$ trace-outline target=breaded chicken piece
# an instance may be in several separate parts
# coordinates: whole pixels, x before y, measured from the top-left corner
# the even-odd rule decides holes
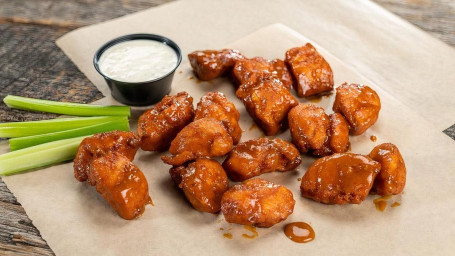
[[[221,207],[221,200],[222,196],[229,188],[229,182],[226,174],[221,165],[217,161],[209,159],[198,158],[196,161],[192,162],[186,166],[182,166],[171,168],[169,172],[174,182],[184,193],[188,200],[196,210],[203,212],[216,213],[220,211]]]
[[[203,96],[198,104],[195,113],[195,120],[208,117],[209,118],[213,118],[221,122],[224,126],[232,138],[234,144],[237,144],[241,138],[242,132],[238,122],[240,117],[240,115],[234,104],[226,98],[224,94],[220,92],[209,92]]]
[[[406,169],[404,161],[398,149],[394,144],[389,143],[385,143],[377,146],[370,152],[369,157],[381,164],[381,169],[379,173],[374,181],[373,187],[371,192],[376,193],[382,196],[393,195],[398,194],[402,192],[405,186],[406,182]]]
[[[365,199],[372,187],[374,179],[380,170],[381,164],[366,156],[349,153],[338,153],[321,158],[315,161],[309,168],[302,178],[300,189],[303,196],[325,204],[359,204]]]
[[[81,182],[87,180],[90,169],[91,162],[95,159],[103,156],[110,152],[114,152],[126,156],[129,160],[133,160],[136,153],[140,145],[140,140],[133,132],[117,131],[113,131],[111,132],[99,133],[86,138],[80,143],[73,165],[75,178]]]
[[[262,227],[270,227],[286,219],[293,211],[295,203],[292,192],[285,187],[259,178],[254,178],[233,186],[223,195],[221,203],[221,209],[226,221],[232,223]]]
[[[245,57],[238,51],[230,49],[225,49],[221,50],[213,50],[195,51],[187,55],[194,72],[200,80],[206,81],[214,79],[226,73],[232,69],[236,61]]]
[[[299,152],[295,146],[291,143],[278,138],[272,139],[264,138],[250,140],[239,144],[228,154],[228,156],[223,163],[223,166],[230,178],[235,181],[241,181],[269,172],[278,171],[283,172],[295,169],[302,161]]]
[[[328,137],[327,131],[330,124],[329,118],[322,107],[311,104],[299,104],[299,105],[291,109],[288,116],[289,126],[293,144],[294,143],[301,153],[305,153],[311,150],[321,149]]]
[[[185,92],[181,92],[174,96],[166,96],[158,103],[153,107],[145,112],[139,117],[137,129],[139,137],[141,138],[141,148],[146,151],[162,151],[168,149],[172,140],[173,140],[179,131],[192,121],[194,116],[193,99]]]
[[[303,45],[305,46],[293,48],[287,51],[285,55],[285,60],[291,72],[296,80],[293,84],[296,91],[299,97],[316,95],[325,92],[332,91],[334,84],[333,73],[329,64],[316,50],[310,43]]]
[[[359,135],[363,133],[371,126],[375,123],[378,117],[381,106],[380,99],[376,92],[366,85],[352,84],[345,83],[336,88],[336,95],[333,107],[333,111],[341,113],[349,124],[351,134],[355,135]]]
[[[334,153],[342,153],[347,151],[349,147],[350,143],[349,138],[349,126],[347,122],[341,114],[337,113],[332,113],[334,114],[329,115],[329,127],[327,131],[328,136],[322,148],[314,150],[312,153],[316,156],[325,156],[330,155]]]
[[[117,153],[109,152],[108,154],[92,161],[90,168],[89,176],[90,184],[96,186],[96,190],[100,193],[117,213],[121,217],[125,219],[130,220],[141,216],[145,209],[145,205],[152,202],[148,190],[148,184],[146,178],[139,168],[132,163],[129,158]]]
[[[268,136],[277,134],[282,127],[286,126],[286,120],[289,110],[299,103],[286,87],[277,79],[268,79],[268,77],[261,77],[255,82],[257,83],[248,82],[240,86],[236,93],[237,97],[241,99],[250,115],[259,127],[263,129]]]
[[[211,118],[202,118],[191,123],[181,130],[171,144],[169,151],[173,156],[162,156],[161,159],[166,163],[174,166],[178,166],[182,165],[186,162],[199,158],[210,157],[217,157],[225,155],[232,149],[233,143],[232,139],[222,124],[218,120]]]
[[[246,84],[244,83],[250,82],[254,84],[258,78],[264,75],[269,75],[273,79],[279,79],[289,91],[293,83],[292,77],[285,64],[281,59],[268,60],[261,57],[257,57],[249,59],[241,59],[236,62],[233,69],[233,73],[234,83],[237,85]]]

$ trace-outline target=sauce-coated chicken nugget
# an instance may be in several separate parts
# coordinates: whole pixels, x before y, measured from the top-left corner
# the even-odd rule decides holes
[[[333,110],[342,114],[350,126],[350,130],[353,135],[359,135],[366,131],[371,126],[375,123],[378,117],[381,106],[380,99],[376,92],[366,85],[352,84],[345,83],[336,88],[336,95]]]
[[[398,149],[394,144],[389,143],[385,143],[377,146],[370,152],[369,157],[381,164],[381,172],[377,175],[373,185],[372,191],[378,194],[383,196],[390,195],[394,195],[398,194],[402,192],[405,186],[406,180],[406,169],[404,161]]]
[[[78,180],[82,182],[87,180],[91,162],[95,159],[103,156],[110,152],[114,152],[126,156],[129,160],[133,160],[136,153],[140,145],[140,140],[133,132],[117,131],[101,133],[85,138],[80,144],[73,164],[75,177]]]
[[[366,156],[349,153],[338,153],[321,158],[315,161],[309,168],[302,179],[300,189],[303,196],[314,200],[320,202],[328,204],[344,204],[348,203],[357,204],[361,203],[366,197],[372,187],[374,179],[380,170],[381,164],[373,160]]]
[[[288,116],[289,127],[293,143],[296,145],[300,152],[305,153],[311,150],[321,149],[328,137],[327,131],[330,124],[329,118],[322,107],[311,104],[299,104],[299,105],[291,109]]]
[[[96,159],[90,165],[89,181],[92,180],[92,185],[96,185],[96,189],[106,200],[117,213],[121,217],[128,220],[139,217],[144,212],[146,204],[151,203],[151,199],[148,192],[148,184],[146,178],[139,168],[132,163],[128,158],[120,154],[112,152],[104,156]]]
[[[350,143],[349,138],[349,126],[347,122],[341,114],[337,113],[332,113],[334,114],[329,115],[330,124],[327,132],[328,136],[322,148],[313,151],[313,155],[320,156],[325,156],[330,155],[334,153],[342,153],[347,151],[349,147]]]
[[[181,130],[171,144],[169,151],[173,156],[162,156],[161,159],[166,163],[175,166],[183,165],[185,162],[193,160],[197,158],[212,157],[217,157],[225,155],[232,149],[233,143],[232,139],[225,128],[218,120],[211,118],[202,118],[191,123]]]
[[[291,72],[296,80],[294,84],[294,89],[296,90],[299,97],[316,95],[323,92],[332,91],[334,84],[333,73],[329,64],[316,50],[310,43],[308,43],[301,47],[292,48],[286,52],[285,59]]]
[[[235,181],[242,181],[261,174],[269,172],[278,171],[283,172],[295,169],[301,162],[300,154],[296,147],[291,143],[278,138],[273,139],[265,138],[261,138],[251,140],[238,144],[229,154],[223,164],[223,166],[230,178]]]
[[[194,116],[193,99],[185,92],[181,92],[174,96],[166,96],[158,103],[153,107],[145,112],[139,117],[137,129],[139,137],[141,138],[141,148],[146,151],[159,151],[166,150],[179,131],[192,121]]]
[[[269,75],[273,79],[279,79],[288,90],[292,87],[293,81],[290,73],[287,68],[285,62],[279,59],[269,60],[260,57],[256,57],[249,59],[241,59],[236,62],[233,71],[234,82],[238,85],[244,84],[248,82],[255,83],[257,79],[264,75]]]
[[[286,219],[293,211],[295,203],[292,192],[285,187],[259,178],[254,178],[233,186],[223,195],[221,203],[221,209],[226,221],[232,223],[262,227],[270,227]]]
[[[290,109],[298,104],[298,102],[295,98],[278,79],[269,79],[265,77],[256,81],[256,83],[246,83],[240,86],[236,93],[236,94],[243,102],[248,112],[259,127],[263,129],[268,136],[274,135],[278,133],[280,129],[284,126]]]
[[[225,127],[231,136],[234,144],[237,144],[241,138],[242,132],[238,122],[240,117],[240,115],[234,104],[226,98],[224,94],[220,92],[210,92],[201,98],[200,102],[197,104],[197,108],[195,112],[195,120],[208,117],[209,118],[213,118],[221,122]]]
[[[194,72],[198,77],[201,80],[205,81],[212,80],[224,74],[233,68],[234,65],[237,60],[244,58],[242,54],[239,51],[230,49],[224,49],[219,51],[215,50],[194,51],[188,55],[189,60]]]
[[[169,172],[176,185],[181,189],[182,189],[186,197],[195,209],[202,212],[216,213],[220,211],[221,207],[221,200],[222,196],[229,188],[229,182],[226,174],[221,165],[216,160],[198,158],[195,162],[191,162],[187,167],[183,166],[171,168]]]

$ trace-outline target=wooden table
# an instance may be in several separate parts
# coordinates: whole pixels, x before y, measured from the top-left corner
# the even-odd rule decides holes
[[[12,94],[54,100],[88,103],[101,98],[102,94],[90,82],[74,65],[54,43],[57,38],[74,29],[83,26],[96,23],[165,3],[173,0],[108,0],[98,1],[76,0],[0,0],[0,101],[8,94]],[[42,238],[22,207],[0,178],[0,254],[37,255],[53,255],[52,250]],[[453,0],[374,0],[375,2],[426,31],[450,45],[455,46],[455,5]],[[17,110],[10,110],[1,102],[0,107],[0,122],[47,119],[55,116],[50,114],[33,113]],[[455,125],[445,131],[450,136],[455,139]]]

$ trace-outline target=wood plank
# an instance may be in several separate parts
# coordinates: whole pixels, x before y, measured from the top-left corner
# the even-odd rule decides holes
[[[0,176],[0,230],[3,230],[0,233],[0,254],[5,255],[54,255],[52,251],[47,244],[45,240],[41,237],[40,233],[33,224],[26,214],[24,209],[17,201],[13,194],[11,194]]]
[[[386,9],[408,21],[420,28],[445,42],[450,45],[455,46],[455,1],[451,0],[372,0]]]

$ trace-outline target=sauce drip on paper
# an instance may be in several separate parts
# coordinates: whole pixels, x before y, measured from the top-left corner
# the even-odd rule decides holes
[[[257,237],[258,236],[258,232],[256,231],[256,227],[249,226],[245,225],[244,228],[249,231],[253,233],[250,235],[246,234],[242,234],[242,237],[250,239],[253,239]]]
[[[390,196],[384,196],[377,198],[373,200],[373,202],[375,205],[377,210],[382,212],[383,211],[386,209],[387,205],[387,200],[388,200],[392,197]]]
[[[370,135],[370,139],[372,142],[376,142],[377,138],[376,136],[372,135],[371,137]]]
[[[286,225],[284,229],[284,232],[287,237],[293,241],[297,243],[306,243],[312,241],[315,237],[315,233],[312,227],[308,224],[304,222],[294,222]]]

